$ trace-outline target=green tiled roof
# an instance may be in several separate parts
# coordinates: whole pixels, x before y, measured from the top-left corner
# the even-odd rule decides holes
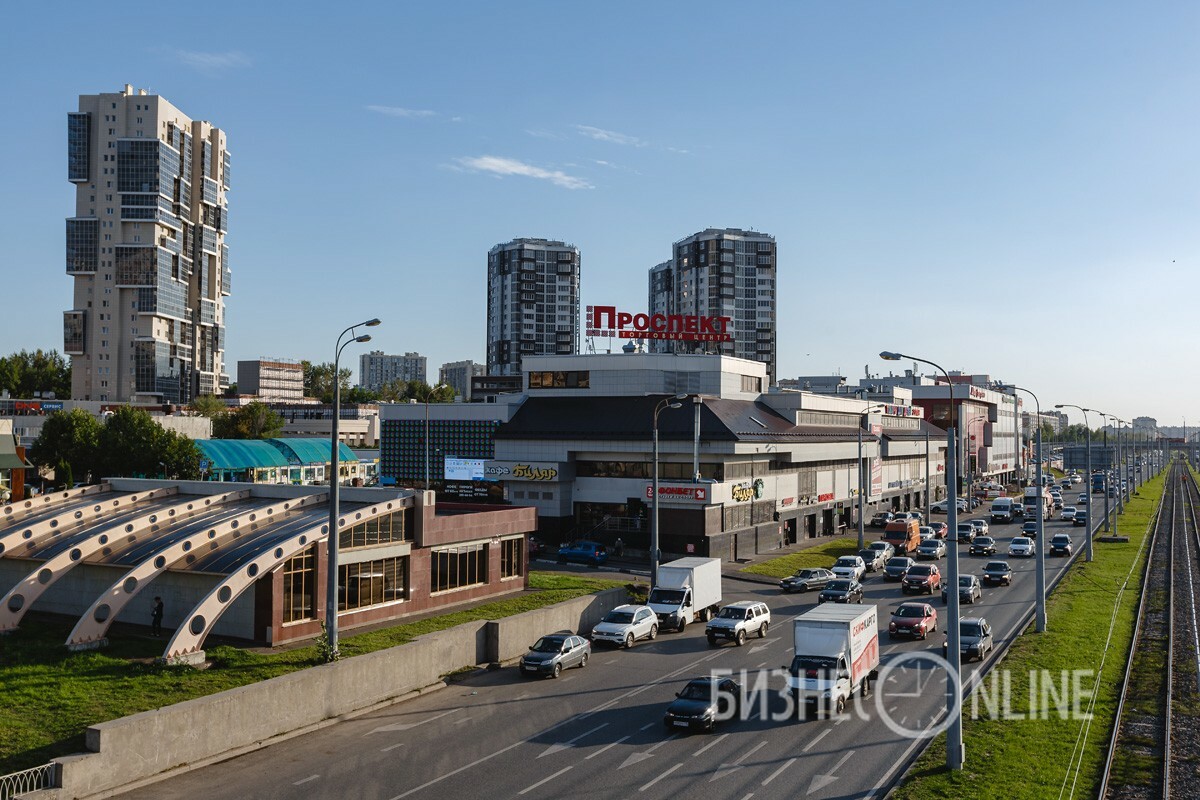
[[[210,462],[209,470],[237,470],[253,468],[286,467],[288,462],[283,453],[266,441],[259,440],[209,439],[195,440],[205,459]]]

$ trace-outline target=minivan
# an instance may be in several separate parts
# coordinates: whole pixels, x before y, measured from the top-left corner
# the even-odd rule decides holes
[[[885,529],[882,540],[893,545],[896,554],[903,555],[916,550],[920,543],[920,523],[914,519],[905,519],[889,522]]]

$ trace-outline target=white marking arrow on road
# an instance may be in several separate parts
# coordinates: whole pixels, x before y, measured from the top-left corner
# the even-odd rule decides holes
[[[394,723],[389,725],[378,727],[363,735],[368,736],[372,734],[382,732],[405,731],[446,716],[455,713],[461,709],[452,709],[441,714],[436,715],[414,723]]]
[[[752,655],[761,651],[774,644],[776,640],[765,640],[762,644],[752,647],[749,652]]]
[[[714,773],[708,782],[713,782],[719,778],[724,777],[742,768],[742,762],[768,743],[764,741],[756,745],[741,756],[735,761],[731,763],[723,763]]]
[[[813,792],[818,791],[837,781],[836,771],[856,752],[852,750],[845,753],[828,773],[815,775],[812,780],[806,794],[810,796]]]
[[[678,737],[678,733],[673,733],[668,737],[643,751],[630,754],[620,766],[620,770],[632,764],[635,764],[650,758],[655,750]]]
[[[539,759],[547,755],[550,755],[572,747],[577,741],[607,726],[608,723],[604,723],[586,732],[581,734],[566,742],[552,744],[538,756]]]

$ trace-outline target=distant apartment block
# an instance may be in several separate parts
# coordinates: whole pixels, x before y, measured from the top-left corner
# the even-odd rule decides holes
[[[442,365],[439,370],[439,383],[453,387],[456,394],[466,401],[470,401],[471,393],[471,378],[485,375],[485,365],[469,360],[463,361],[449,362]]]
[[[238,393],[244,395],[255,395],[265,400],[276,401],[298,401],[304,398],[304,378],[301,363],[275,360],[261,360],[237,361],[237,383]]]
[[[372,391],[380,391],[385,385],[397,381],[409,381],[414,380],[427,383],[427,357],[415,352],[409,352],[402,355],[389,355],[377,350],[360,356],[360,377],[359,384],[362,388]]]
[[[725,331],[731,334],[731,341],[648,340],[649,352],[664,353],[717,353],[766,363],[770,384],[777,380],[777,271],[775,238],[769,234],[732,228],[718,229],[711,228],[674,242],[672,259],[652,267],[649,272],[648,314],[655,314],[726,318]]]
[[[71,358],[73,399],[88,401],[186,404],[198,395],[219,393],[225,379],[225,297],[231,293],[231,270],[225,238],[228,226],[227,193],[230,187],[230,157],[224,132],[207,122],[192,120],[165,99],[128,85],[121,92],[79,96],[78,111],[67,114],[67,178],[76,188],[74,216],[66,219],[66,272],[74,281],[73,304],[64,314],[64,351]]]
[[[569,355],[578,353],[580,345],[580,249],[560,241],[532,238],[519,238],[493,247],[488,254],[487,345],[487,375],[520,376],[521,358],[530,355]]]

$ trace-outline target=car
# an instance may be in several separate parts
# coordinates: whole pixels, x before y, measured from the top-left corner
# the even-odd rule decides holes
[[[966,521],[971,525],[975,526],[977,535],[988,535],[990,531],[989,525],[986,519],[982,518],[976,518]]]
[[[736,718],[742,689],[733,679],[725,676],[705,676],[691,679],[676,695],[676,699],[669,704],[664,714],[664,725],[669,729],[685,728],[712,731],[718,722]]]
[[[931,526],[919,526],[919,533],[922,543],[928,539],[937,538]]]
[[[949,531],[948,525],[944,522],[937,521],[935,522],[930,522],[929,526],[936,536],[940,539],[946,539]]]
[[[1009,564],[1005,561],[990,561],[983,567],[983,582],[989,585],[1011,585],[1013,572]]]
[[[868,544],[869,549],[880,551],[883,554],[884,562],[890,560],[895,554],[894,546],[890,543],[885,541],[876,541]]]
[[[867,548],[858,552],[858,556],[862,559],[866,567],[866,572],[874,572],[883,567],[886,562],[883,550]]]
[[[578,540],[563,545],[559,548],[557,557],[558,563],[581,563],[596,567],[603,565],[608,559],[607,547],[599,542],[584,540]]]
[[[1050,546],[1049,555],[1055,555],[1069,556],[1073,553],[1072,542],[1070,535],[1065,533],[1054,534],[1049,543]]]
[[[982,600],[982,586],[978,577],[974,575],[960,575],[958,579],[959,587],[959,595],[960,601],[973,604],[977,600]],[[948,602],[948,586],[943,586],[941,592],[943,604]]]
[[[1076,503],[1079,506],[1086,506],[1088,502],[1088,495],[1085,491],[1084,493],[1079,493]]]
[[[563,669],[574,667],[586,667],[591,654],[591,643],[585,638],[569,632],[560,632],[540,637],[533,645],[529,646],[529,652],[523,656],[520,662],[520,673],[524,676],[542,675],[557,678]]]
[[[879,512],[872,517],[869,523],[869,527],[874,528],[885,528],[889,522],[893,521],[894,515],[890,512]]]
[[[863,586],[858,580],[851,578],[838,578],[830,582],[817,598],[819,603],[831,602],[838,603],[863,603]]]
[[[771,620],[770,611],[766,604],[760,601],[738,601],[722,608],[718,615],[708,622],[705,631],[709,645],[716,645],[718,639],[733,641],[740,647],[751,633],[761,638],[766,636]]]
[[[936,564],[915,564],[908,571],[902,582],[902,590],[905,594],[912,592],[932,594],[941,587],[941,573]]]
[[[1076,473],[1070,476],[1070,481],[1072,485],[1077,485],[1083,482],[1082,476]]]
[[[841,556],[835,562],[831,570],[837,578],[850,578],[857,581],[862,579],[866,571],[866,566],[863,560],[860,556],[855,555],[853,556]]]
[[[1027,537],[1020,536],[1012,538],[1008,551],[1008,555],[1012,557],[1033,557],[1036,553],[1036,546],[1033,540]]]
[[[948,501],[937,501],[939,502],[932,503],[929,508],[930,514],[948,514]]]
[[[958,543],[971,543],[976,536],[976,527],[969,522],[961,522],[957,524],[957,539]]]
[[[780,586],[783,593],[800,592],[805,592],[811,589],[822,589],[831,580],[835,578],[832,572],[823,568],[808,568],[799,570],[792,575],[780,581]]]
[[[917,548],[916,555],[918,559],[938,559],[943,558],[946,554],[946,542],[932,537],[929,540],[925,541]]]
[[[994,646],[991,626],[984,617],[967,617],[960,620],[959,632],[960,646],[960,658],[967,660],[978,658],[981,662]],[[943,641],[943,655],[947,657],[948,641]]]
[[[923,602],[905,602],[894,608],[888,628],[889,637],[910,636],[915,638],[924,639],[931,633],[936,632],[938,621],[937,611],[932,605]]]
[[[1014,502],[1012,505],[1012,509],[1013,517],[1023,519],[1026,513],[1026,508],[1024,504],[1020,502]]]
[[[996,547],[995,540],[989,536],[978,536],[971,543],[968,551],[970,555],[994,555],[996,552]]]
[[[1088,527],[1088,517],[1086,509],[1077,509],[1071,523],[1075,526]]]
[[[652,641],[658,634],[658,618],[649,606],[626,604],[613,609],[592,629],[591,638],[593,643],[606,643],[631,648],[636,640],[644,638]]]
[[[897,556],[888,560],[884,569],[884,576],[886,580],[891,580],[902,581],[907,574],[908,570],[916,563],[913,558],[902,556]]]
[[[1023,523],[1021,530],[1023,535],[1032,538],[1037,539],[1038,525],[1036,521],[1031,520]]]
[[[1060,516],[1061,520],[1072,520],[1077,512],[1076,506],[1067,506],[1062,509]]]

